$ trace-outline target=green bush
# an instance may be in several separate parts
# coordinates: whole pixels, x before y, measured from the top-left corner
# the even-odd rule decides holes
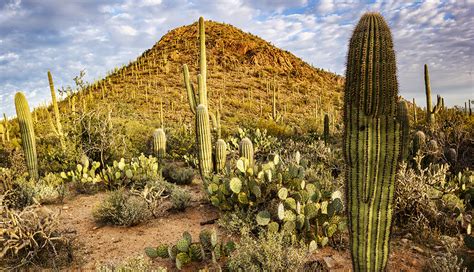
[[[184,211],[190,204],[191,199],[191,195],[184,189],[177,186],[176,186],[172,189],[170,197],[171,198],[172,208],[175,210],[180,211]]]
[[[97,206],[93,212],[94,219],[98,222],[104,224],[108,224],[126,226],[134,226],[150,218],[151,214],[144,199],[135,195],[131,195],[122,189],[116,191],[110,192],[104,200]]]
[[[308,252],[306,248],[300,245],[292,243],[283,234],[266,232],[268,233],[261,233],[257,238],[253,237],[248,233],[244,233],[234,252],[231,255],[228,262],[228,267],[230,271],[303,271],[304,263],[308,256]]]
[[[163,177],[169,182],[174,183],[180,185],[187,185],[191,184],[194,178],[194,172],[193,168],[180,166],[180,164],[174,163],[170,163],[166,165],[165,165],[163,169],[162,170]]]

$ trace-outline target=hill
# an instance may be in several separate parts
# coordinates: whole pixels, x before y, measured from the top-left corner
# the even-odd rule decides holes
[[[279,49],[260,38],[227,24],[206,21],[206,39],[208,71],[208,92],[211,110],[220,105],[224,127],[235,126],[236,123],[259,120],[265,123],[272,109],[272,91],[275,86],[277,93],[277,109],[283,116],[283,123],[292,126],[298,126],[305,130],[319,124],[325,112],[333,116],[342,103],[342,77],[311,66],[289,52]],[[94,99],[92,105],[112,104],[113,116],[127,120],[140,120],[146,126],[156,126],[160,111],[159,102],[163,101],[165,125],[172,125],[180,121],[192,121],[184,85],[182,70],[182,64],[188,64],[193,82],[195,82],[199,51],[198,44],[198,29],[197,22],[191,25],[180,27],[170,31],[150,49],[146,51],[134,61],[123,67],[116,69],[103,79],[92,84],[77,95],[77,100]],[[65,102],[61,107],[67,112]]]

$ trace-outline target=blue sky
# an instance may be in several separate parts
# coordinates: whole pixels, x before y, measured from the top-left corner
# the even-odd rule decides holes
[[[103,76],[107,71],[130,61],[152,46],[169,30],[184,25],[190,24],[200,16],[220,22],[225,22],[257,35],[279,47],[288,50],[312,65],[344,75],[348,40],[355,25],[364,11],[380,11],[391,27],[397,53],[399,85],[401,95],[410,99],[415,96],[420,106],[425,104],[423,81],[423,64],[427,63],[430,68],[432,91],[443,96],[447,105],[463,105],[467,99],[474,100],[473,64],[474,60],[474,0],[423,1],[411,2],[407,1],[291,0],[136,0],[0,0],[0,113],[14,114],[13,97],[16,90],[23,90],[33,106],[50,100],[46,71],[51,69],[57,87],[74,84],[72,78],[85,68],[88,82]]]

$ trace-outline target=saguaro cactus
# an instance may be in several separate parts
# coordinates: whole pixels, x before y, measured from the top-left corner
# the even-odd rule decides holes
[[[239,149],[240,157],[243,157],[247,159],[249,163],[249,166],[252,167],[254,163],[254,154],[253,145],[250,139],[246,137],[240,141]]]
[[[400,156],[401,160],[406,160],[408,157],[409,148],[408,147],[409,139],[410,117],[409,119],[408,106],[406,102],[407,101],[402,101],[398,102],[398,113],[397,111],[398,117],[397,116],[399,123],[400,121],[401,129],[401,145]]]
[[[53,81],[52,76],[50,71],[48,71],[47,76],[48,74],[48,78],[50,89],[52,99],[52,103],[55,121],[56,124],[51,123],[52,128],[55,134],[59,136],[61,146],[64,150],[65,146],[64,139],[64,135],[62,129],[58,105]]]
[[[187,65],[183,65],[183,71],[185,86],[188,96],[189,104],[191,111],[196,117],[196,133],[198,148],[200,172],[202,177],[206,178],[213,170],[212,147],[207,95],[207,83],[206,85],[207,72],[205,39],[205,34],[204,19],[200,16],[199,21],[200,55],[199,61],[200,73],[198,76],[198,93],[196,96],[196,91],[190,80],[189,71]]]
[[[206,105],[200,104],[196,109],[196,133],[197,141],[199,149],[198,151],[199,165],[202,177],[207,177],[213,171],[212,154],[212,150],[211,135],[208,111]]]
[[[325,114],[324,119],[324,132],[323,137],[324,135],[324,141],[326,144],[329,138],[329,118],[328,114]]]
[[[222,139],[218,139],[216,143],[216,157],[215,155],[216,161],[216,170],[218,173],[223,171],[225,167],[227,154],[227,147],[226,142]]]
[[[347,166],[345,175],[346,183],[352,262],[354,271],[384,271],[388,260],[390,229],[393,212],[396,167],[400,151],[400,127],[396,118],[398,89],[395,54],[390,29],[381,15],[377,13],[366,13],[362,17],[356,27],[350,40],[347,64],[344,103],[344,155]]]
[[[424,67],[424,72],[425,88],[427,103],[427,115],[426,119],[428,124],[431,126],[434,124],[435,120],[435,114],[437,114],[441,109],[442,103],[441,98],[439,95],[437,98],[437,104],[433,107],[432,108],[431,93],[430,80],[429,76],[429,72],[427,64],[425,64]]]
[[[8,121],[8,120],[5,113],[3,113],[4,120],[5,134],[7,143],[8,142],[10,142],[10,127]]]
[[[30,177],[36,180],[39,179],[37,158],[36,149],[35,135],[31,113],[29,108],[28,103],[23,93],[19,92],[15,96],[15,105],[19,124],[22,142],[26,163]]]
[[[154,130],[153,137],[153,150],[155,155],[160,161],[163,160],[166,154],[166,136],[164,130],[161,128]]]

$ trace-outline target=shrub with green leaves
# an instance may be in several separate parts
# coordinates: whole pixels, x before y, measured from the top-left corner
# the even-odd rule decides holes
[[[296,244],[282,234],[269,232],[265,233],[260,233],[259,237],[253,237],[249,232],[244,232],[240,242],[236,245],[236,249],[231,254],[227,265],[230,271],[303,271],[304,264],[308,256],[308,249],[300,244]]]
[[[173,209],[179,211],[184,211],[190,204],[191,200],[191,196],[188,191],[184,189],[177,186],[174,186],[171,192],[170,197]]]
[[[191,184],[194,178],[194,171],[192,168],[188,167],[183,167],[176,163],[170,163],[166,165],[165,165],[162,172],[163,177],[169,182],[174,183],[180,185],[187,185]]]
[[[245,138],[249,138],[252,142],[254,150],[255,155],[257,160],[268,159],[268,157],[272,152],[272,150],[276,150],[280,147],[280,143],[276,137],[269,135],[265,129],[261,130],[258,128],[254,129],[238,128],[238,132],[234,136],[230,136],[228,140],[229,145],[232,150],[238,150],[240,142]]]
[[[274,160],[265,164],[256,165],[252,168],[245,159],[241,158],[236,163],[236,167],[226,174],[213,176],[205,185],[211,203],[223,211],[255,211],[254,224],[271,232],[284,232],[290,236],[296,236],[296,238],[314,242],[321,246],[325,246],[333,235],[347,227],[343,218],[343,206],[342,195],[340,191],[329,192],[319,184],[317,180],[306,179],[304,161],[290,162],[284,165],[280,163],[279,157],[275,156]]]
[[[108,224],[126,226],[134,226],[150,218],[151,214],[146,202],[143,198],[128,193],[122,189],[111,192],[106,197],[95,209],[93,213],[94,219],[98,222],[104,224]]]

